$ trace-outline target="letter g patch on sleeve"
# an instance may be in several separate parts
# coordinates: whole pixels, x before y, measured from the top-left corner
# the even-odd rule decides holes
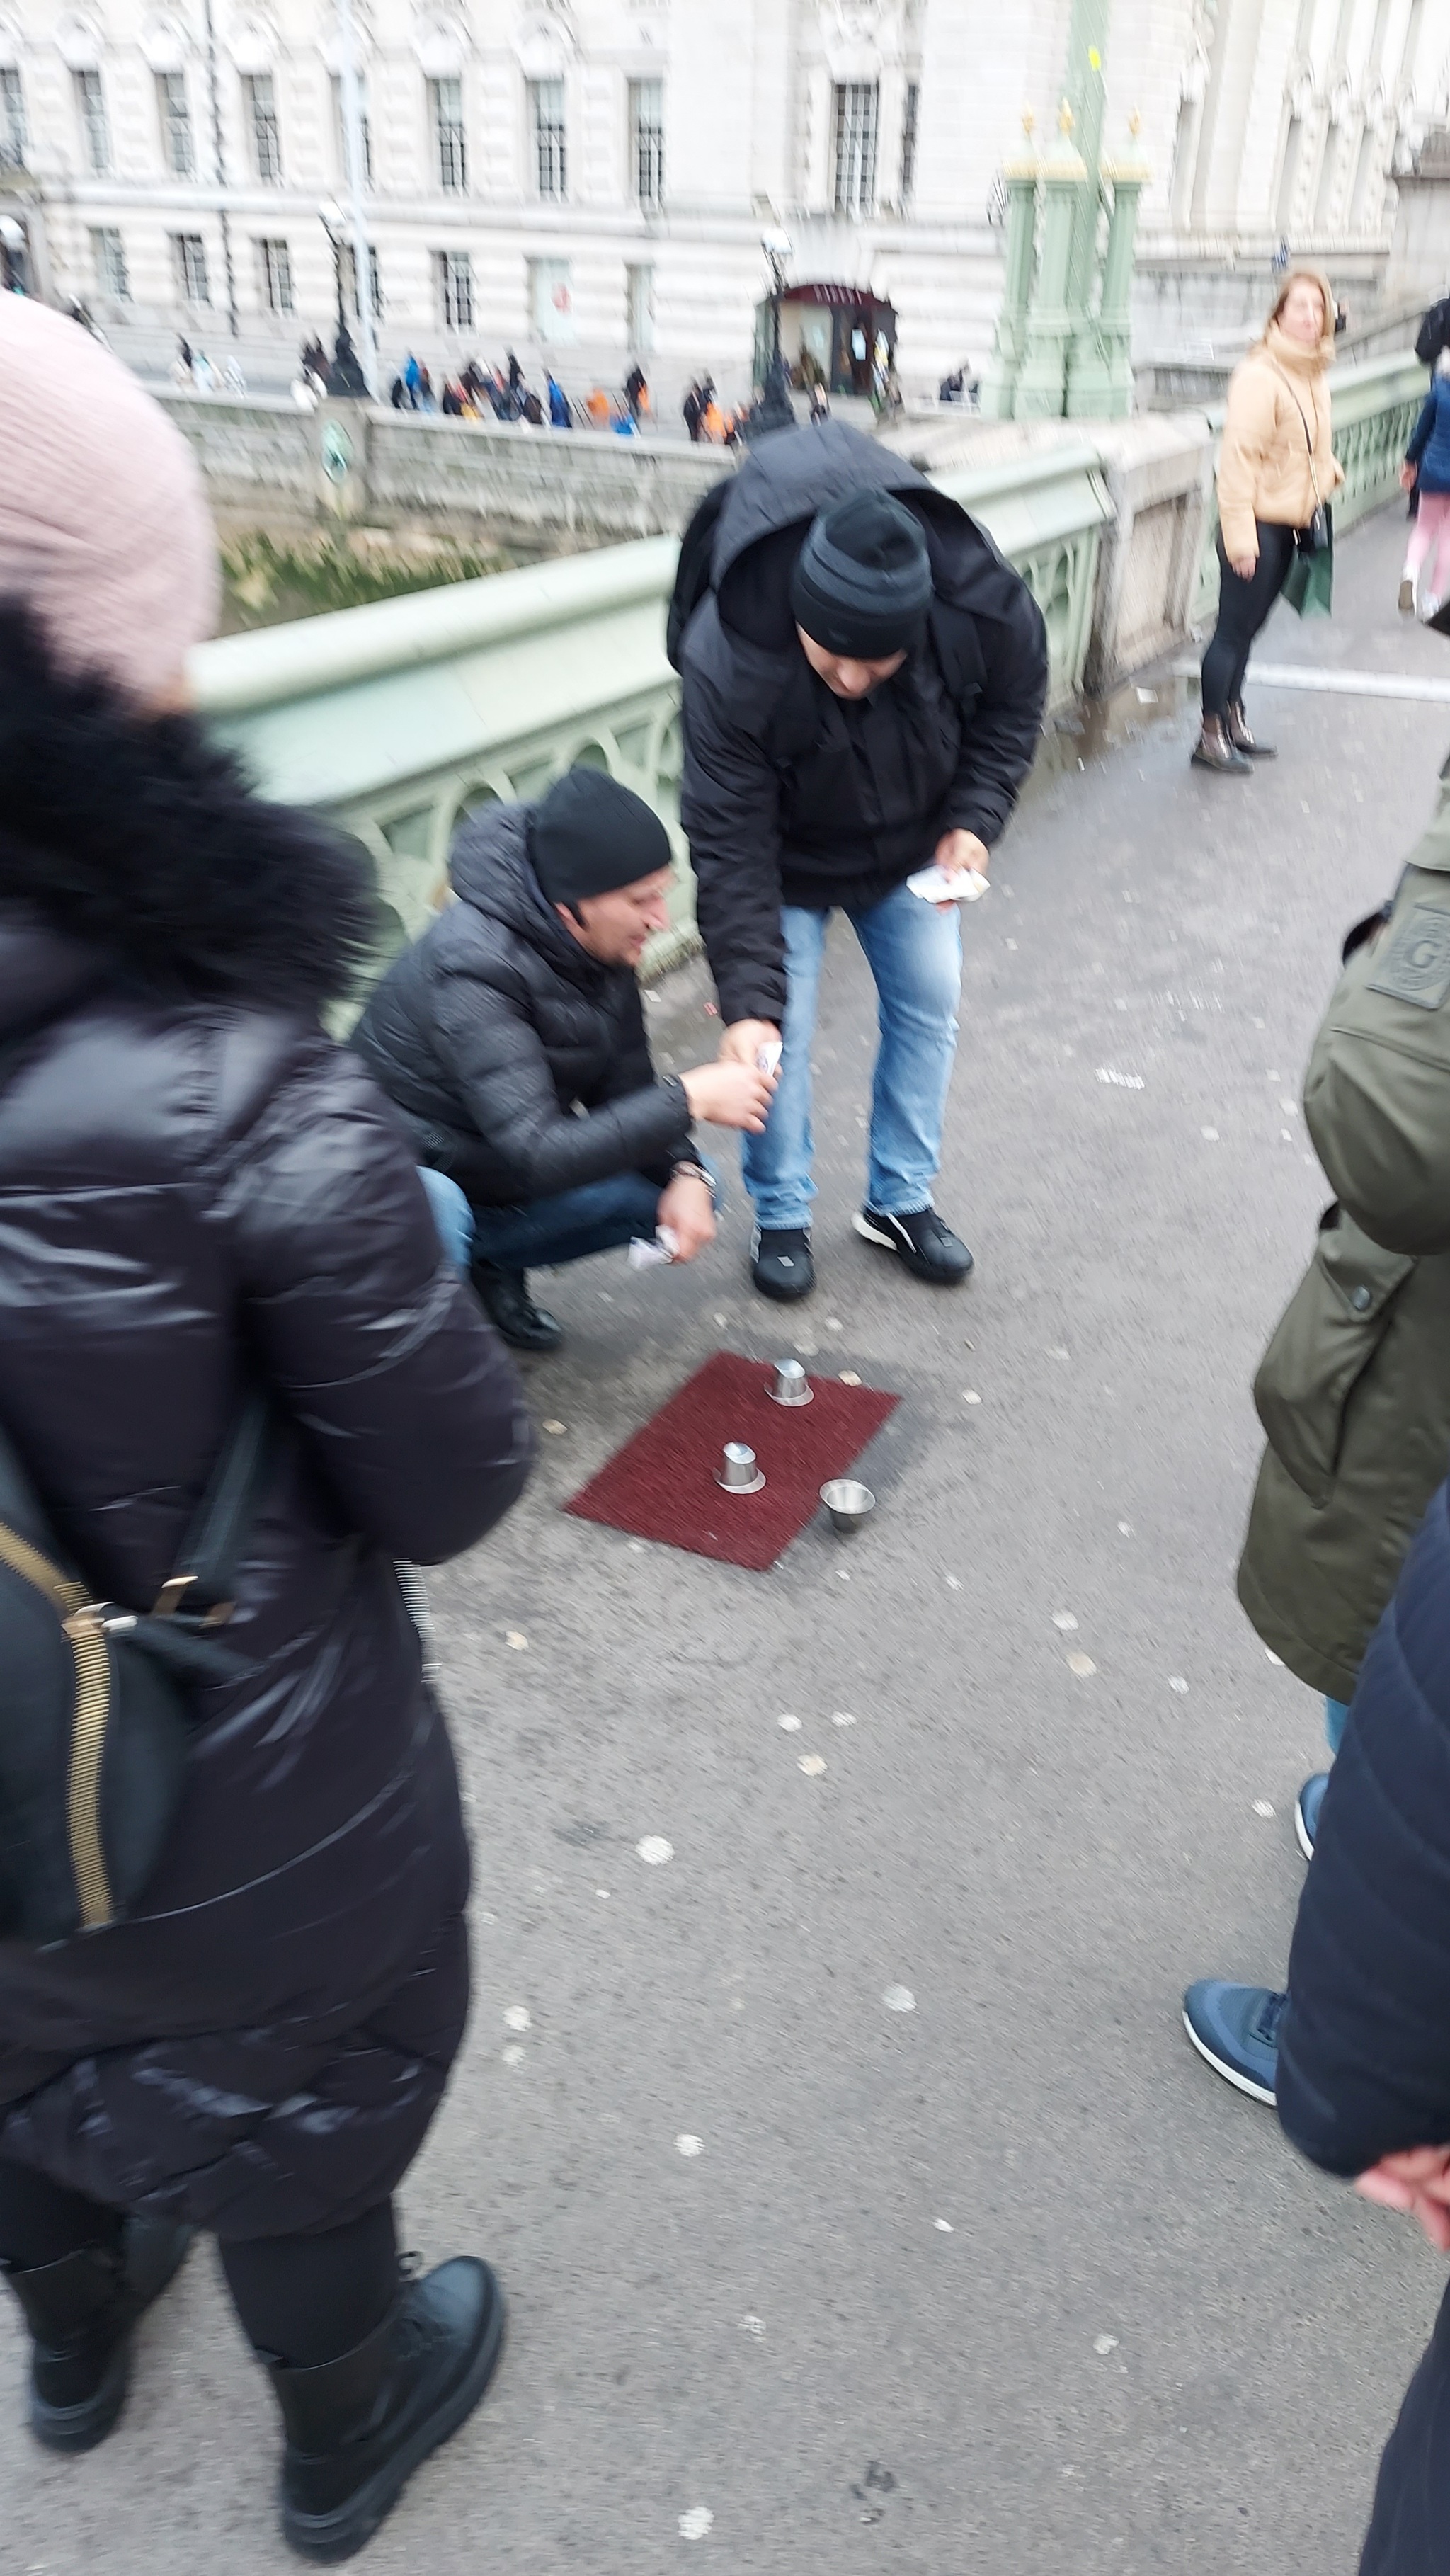
[[[1450,993],[1450,913],[1416,903],[1395,928],[1377,974],[1370,981],[1368,989],[1430,1012],[1440,1008]]]

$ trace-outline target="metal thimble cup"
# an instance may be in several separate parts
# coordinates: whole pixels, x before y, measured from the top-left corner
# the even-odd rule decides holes
[[[875,1508],[875,1497],[872,1491],[862,1483],[851,1479],[832,1479],[820,1488],[821,1499],[838,1534],[850,1536],[859,1530]]]
[[[809,1404],[813,1399],[814,1392],[801,1362],[792,1358],[777,1362],[773,1383],[769,1391],[772,1400],[782,1406],[797,1407]]]
[[[724,1491],[745,1494],[757,1492],[764,1486],[766,1480],[757,1463],[755,1452],[746,1443],[730,1442],[724,1445],[721,1467],[716,1471],[716,1482]]]

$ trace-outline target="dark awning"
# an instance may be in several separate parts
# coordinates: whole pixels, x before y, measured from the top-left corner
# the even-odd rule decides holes
[[[894,315],[894,308],[886,298],[876,296],[869,288],[860,288],[832,282],[810,282],[802,284],[790,284],[782,290],[780,302],[859,309],[867,306]]]

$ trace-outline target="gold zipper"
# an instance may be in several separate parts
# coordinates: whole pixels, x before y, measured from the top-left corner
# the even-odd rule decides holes
[[[68,1580],[41,1552],[0,1522],[0,1561],[43,1594],[55,1608],[72,1649],[76,1667],[76,1709],[68,1781],[68,1825],[71,1857],[84,1929],[100,1928],[112,1920],[113,1903],[100,1835],[100,1782],[109,1714],[110,1682],[104,1618],[82,1585]]]

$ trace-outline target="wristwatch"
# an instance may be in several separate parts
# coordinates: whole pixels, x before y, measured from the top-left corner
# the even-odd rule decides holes
[[[710,1174],[698,1160],[686,1158],[674,1163],[671,1168],[671,1180],[686,1177],[697,1179],[714,1196],[714,1183]]]

